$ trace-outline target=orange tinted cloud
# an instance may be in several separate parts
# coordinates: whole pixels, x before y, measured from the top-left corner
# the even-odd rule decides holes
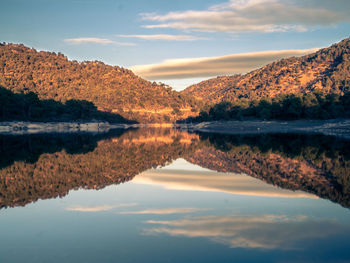
[[[140,65],[131,67],[131,70],[142,77],[151,80],[157,80],[178,79],[204,77],[210,77],[224,75],[231,75],[245,73],[277,60],[294,56],[302,56],[316,51],[317,49],[305,49],[300,50],[287,50],[269,51],[234,54],[225,56],[213,57],[191,58],[166,60],[158,64]]]

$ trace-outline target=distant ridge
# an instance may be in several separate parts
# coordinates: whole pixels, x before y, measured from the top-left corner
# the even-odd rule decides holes
[[[0,47],[0,85],[16,93],[34,92],[42,99],[52,99],[63,102],[70,99],[85,100],[92,102],[101,110],[117,113],[128,119],[144,122],[169,122],[181,117],[193,115],[196,107],[196,100],[173,90],[166,85],[149,82],[135,75],[132,71],[116,66],[110,66],[98,61],[84,62],[71,61],[60,53],[37,51],[20,44],[8,44],[2,43]]]
[[[306,93],[318,90],[325,93],[333,93],[342,94],[350,89],[350,37],[336,44],[332,45],[331,47],[322,49],[314,53],[301,57],[293,57],[274,62],[259,69],[243,75],[225,76],[210,79],[191,86],[182,91],[182,94],[193,96],[209,104],[213,104],[225,101],[233,101],[244,98],[248,100],[259,99],[265,97],[274,97],[281,94],[291,94]]]

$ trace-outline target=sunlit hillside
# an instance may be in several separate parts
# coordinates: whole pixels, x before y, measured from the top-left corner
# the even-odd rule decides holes
[[[37,51],[23,45],[11,44],[0,44],[0,85],[16,93],[34,92],[42,99],[52,99],[63,102],[71,99],[86,100],[95,104],[99,110],[119,114],[128,119],[143,122],[169,122],[180,117],[193,115],[197,108],[196,100],[173,90],[168,86],[145,80],[137,76],[130,70],[116,66],[110,66],[98,61],[81,62],[71,61],[61,53]]]
[[[314,91],[320,91],[326,93],[334,93],[341,94],[350,89],[350,39],[348,38],[328,48],[322,49],[315,53],[298,58],[294,57],[283,59],[267,65],[259,69],[243,75],[225,76],[210,79],[191,86],[181,93],[191,95],[209,104],[217,103],[223,101],[234,101],[238,99],[245,99],[249,100],[267,97],[271,98],[283,94],[289,94],[308,93]]]

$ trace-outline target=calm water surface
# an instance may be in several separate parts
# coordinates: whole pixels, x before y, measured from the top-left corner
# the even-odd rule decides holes
[[[350,195],[350,142],[332,137],[280,134],[253,136],[235,136],[208,134],[191,134],[181,131],[162,129],[141,129],[125,131],[116,131],[103,135],[56,135],[0,136],[0,190],[0,262],[350,262]]]

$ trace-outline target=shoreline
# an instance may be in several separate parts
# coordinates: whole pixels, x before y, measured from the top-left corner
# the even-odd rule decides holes
[[[253,134],[276,133],[290,133],[313,134],[320,134],[345,138],[350,140],[350,119],[334,119],[330,120],[305,120],[283,121],[264,121],[258,120],[236,121],[216,121],[186,124],[155,123],[143,124],[145,123],[135,124],[113,124],[101,121],[81,122],[30,122],[18,121],[0,122],[0,134],[20,135],[29,134],[52,133],[106,133],[113,129],[143,128],[147,127],[154,128],[177,128],[185,131],[194,132],[216,133],[225,134]]]
[[[36,122],[14,121],[9,121],[7,122],[0,122],[0,134],[15,135],[33,134],[48,133],[105,133],[113,129],[127,129],[135,126],[132,124],[111,124],[107,122],[98,121],[94,122],[93,121],[89,122]]]
[[[176,125],[180,129],[195,132],[231,134],[253,134],[276,133],[289,133],[312,134],[321,134],[331,136],[341,137],[346,139],[350,139],[350,119],[333,119],[329,120],[304,120],[282,121],[263,121],[259,120],[241,121],[215,121],[198,123],[188,124],[182,124]]]

